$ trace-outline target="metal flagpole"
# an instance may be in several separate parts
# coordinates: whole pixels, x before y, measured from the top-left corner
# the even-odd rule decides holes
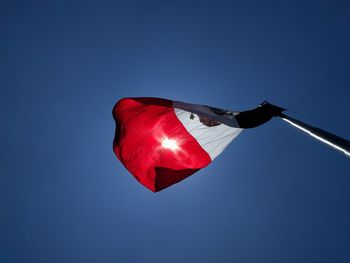
[[[265,101],[259,105],[259,107],[251,111],[244,112],[245,116],[247,112],[252,114],[249,115],[256,115],[258,119],[264,119],[263,123],[273,117],[279,117],[283,120],[295,127],[308,134],[318,140],[339,151],[344,153],[348,157],[350,157],[350,141],[324,130],[310,125],[294,118],[290,117],[283,113],[285,109],[270,103],[267,101]],[[250,119],[253,117],[248,115],[246,119]],[[239,120],[240,114],[235,117]]]
[[[318,140],[326,144],[339,151],[344,153],[347,157],[350,157],[350,141],[347,140],[331,133],[319,128],[314,127],[301,121],[288,116],[282,113],[280,113],[277,117],[281,118],[288,123],[297,128],[308,134]]]

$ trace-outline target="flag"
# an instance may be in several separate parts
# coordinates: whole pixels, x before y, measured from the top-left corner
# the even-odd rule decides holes
[[[210,164],[227,147],[229,143],[237,137],[244,128],[251,128],[262,124],[278,114],[282,109],[264,104],[253,110],[240,112],[221,109],[203,105],[180,102],[157,98],[123,98],[117,102],[113,109],[113,114],[116,124],[115,137],[113,143],[114,152],[120,161],[133,176],[142,184],[153,192],[157,192],[184,179]]]

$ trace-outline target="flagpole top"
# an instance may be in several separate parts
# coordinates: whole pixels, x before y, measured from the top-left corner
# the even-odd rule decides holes
[[[271,115],[275,117],[279,117],[284,114],[282,112],[286,110],[286,109],[276,105],[272,104],[266,100],[259,104],[259,107],[264,110],[264,112],[268,112]]]

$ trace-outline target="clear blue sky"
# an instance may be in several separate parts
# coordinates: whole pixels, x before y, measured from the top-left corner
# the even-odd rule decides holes
[[[210,166],[177,185],[156,194],[139,185],[117,160],[112,151],[114,127],[111,111],[116,101],[125,96],[155,96],[237,110],[249,109],[266,99],[290,110],[294,115],[350,139],[349,103],[350,95],[350,6],[349,1],[59,1],[4,1],[0,1],[0,159],[0,262],[8,263],[145,262],[208,262],[271,263],[350,262],[350,160],[343,155],[319,143],[277,119],[255,129],[243,132]]]

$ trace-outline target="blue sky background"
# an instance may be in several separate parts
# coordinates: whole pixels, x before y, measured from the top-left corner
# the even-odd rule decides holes
[[[265,99],[289,109],[292,115],[350,139],[349,103],[350,93],[350,5],[348,1],[44,1],[1,1],[0,5],[0,159],[0,261],[5,263],[20,262],[105,262],[243,262],[275,263],[301,262],[350,262],[350,160],[343,155],[317,142],[278,119],[252,130],[245,131],[208,167],[179,184],[155,194],[138,184],[117,160],[112,151],[114,127],[111,111],[116,101],[125,96],[155,96],[237,110],[253,108]]]

